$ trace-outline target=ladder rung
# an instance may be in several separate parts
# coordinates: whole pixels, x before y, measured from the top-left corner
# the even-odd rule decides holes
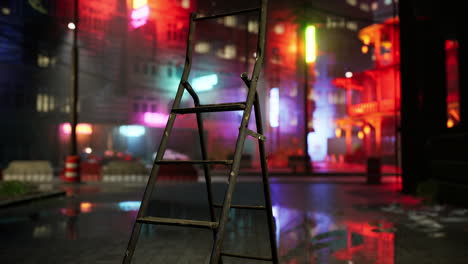
[[[253,131],[249,129],[246,129],[247,134],[257,139],[262,140],[266,140],[266,137],[263,135]]]
[[[180,219],[165,218],[157,217],[147,216],[145,217],[137,218],[137,222],[141,223],[152,224],[168,225],[179,226],[183,226],[200,228],[213,229],[217,228],[218,224],[217,222],[203,221],[194,220]]]
[[[239,258],[250,259],[266,261],[272,261],[272,258],[270,257],[265,257],[255,256],[247,255],[235,254],[231,253],[221,252],[221,255],[224,256]]]
[[[163,160],[159,161],[155,161],[155,164],[215,164],[228,165],[232,165],[233,161],[234,160]]]
[[[246,104],[242,102],[238,102],[240,103],[231,103],[215,104],[201,105],[196,107],[190,108],[178,108],[172,109],[173,114],[174,113],[180,114],[193,113],[214,112],[231,111],[235,111],[244,110],[246,106]]]
[[[264,210],[265,208],[266,207],[261,205],[259,206],[242,205],[231,205],[231,208],[240,209],[245,209],[260,210]],[[224,206],[221,204],[213,204],[213,207],[217,208],[221,208]]]

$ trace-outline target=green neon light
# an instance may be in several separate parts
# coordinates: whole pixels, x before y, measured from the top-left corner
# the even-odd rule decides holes
[[[312,63],[316,61],[316,39],[315,34],[316,30],[315,26],[307,26],[305,32],[305,59],[306,63]]]

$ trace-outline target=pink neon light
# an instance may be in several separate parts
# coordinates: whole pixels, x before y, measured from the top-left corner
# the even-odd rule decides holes
[[[91,124],[83,123],[79,123],[76,128],[76,132],[77,134],[88,135],[92,134],[92,128]],[[71,134],[71,127],[70,123],[65,123],[60,125],[62,129],[61,129],[64,134]]]
[[[149,16],[150,10],[148,5],[145,5],[137,9],[134,9],[131,14],[131,19],[132,19],[131,23],[134,28],[137,28],[145,24],[146,24],[147,21]]]
[[[159,113],[148,112],[144,113],[143,119],[146,124],[153,126],[164,126],[166,123],[168,119],[168,115],[160,113]]]

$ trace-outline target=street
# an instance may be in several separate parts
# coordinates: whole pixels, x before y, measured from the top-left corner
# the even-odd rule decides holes
[[[416,199],[396,193],[392,185],[372,186],[356,183],[322,183],[302,181],[273,180],[272,189],[273,209],[276,220],[276,238],[279,242],[279,254],[282,263],[466,263],[466,217],[450,218],[452,223],[443,223],[442,211],[439,215],[432,214],[432,219],[439,219],[439,227],[429,232],[422,222],[414,222],[414,215],[429,215],[430,207],[421,207]],[[143,191],[143,185],[102,184],[62,185],[68,192],[66,197],[54,198],[0,210],[0,253],[3,263],[119,263],[122,259]],[[139,240],[133,263],[206,263],[211,248],[212,238],[210,231],[167,226],[145,226]],[[208,220],[208,211],[204,183],[180,183],[166,182],[157,185],[150,208],[152,216]],[[233,208],[224,245],[225,251],[263,256],[269,255],[266,219],[262,211],[238,211]],[[258,204],[262,202],[261,182],[240,182],[234,199],[236,204]],[[215,183],[214,190],[217,201],[221,199],[225,184]],[[248,263],[246,261],[224,257],[224,263]],[[266,263],[251,261],[250,263]]]

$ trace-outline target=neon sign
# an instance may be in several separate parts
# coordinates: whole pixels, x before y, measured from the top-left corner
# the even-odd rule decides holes
[[[160,113],[146,112],[145,112],[143,116],[143,119],[144,123],[145,123],[152,126],[163,126],[167,123],[168,117],[168,115]]]
[[[273,88],[270,90],[269,107],[270,105],[269,114],[269,118],[270,126],[273,127],[278,127],[279,125],[279,89],[277,88]]]
[[[92,131],[92,126],[91,124],[83,123],[78,123],[76,127],[76,133],[79,134],[84,135],[88,135],[92,134],[93,130]],[[71,134],[71,127],[70,123],[63,123],[65,124],[61,124],[61,131],[65,134]]]
[[[207,91],[213,89],[213,88],[217,83],[218,85],[218,76],[215,74],[209,74],[211,75],[207,75],[199,77],[193,79],[193,87],[196,92]]]
[[[145,134],[145,127],[137,125],[129,125],[125,126],[120,126],[119,129],[120,134],[121,134],[127,137],[139,137]]]
[[[135,28],[141,27],[142,26],[146,24],[149,17],[150,11],[147,1],[148,0],[133,0],[133,4],[132,5],[133,9],[131,13],[131,25]]]
[[[315,26],[307,26],[305,33],[305,43],[306,63],[312,63],[316,61],[316,40],[315,33],[316,31]]]

